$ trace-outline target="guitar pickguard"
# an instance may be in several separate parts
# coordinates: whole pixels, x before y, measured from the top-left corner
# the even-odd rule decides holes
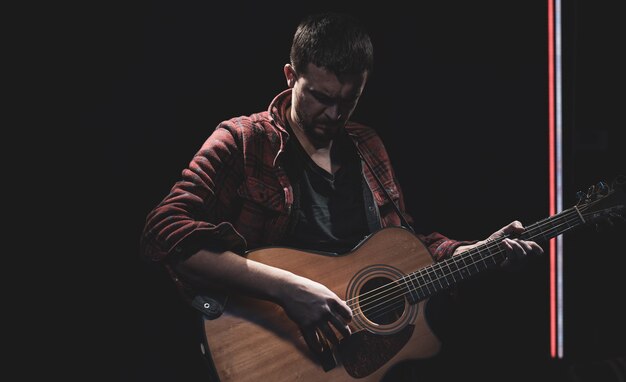
[[[339,350],[343,364],[343,366],[348,374],[355,378],[362,378],[371,374],[383,366],[395,355],[402,349],[412,336],[415,326],[413,325],[407,325],[403,330],[390,335],[379,335],[364,331],[354,333],[340,344]]]

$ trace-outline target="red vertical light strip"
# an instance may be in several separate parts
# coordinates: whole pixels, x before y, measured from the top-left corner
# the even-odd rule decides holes
[[[550,217],[556,213],[555,198],[556,194],[555,167],[555,94],[554,61],[554,7],[553,0],[548,0],[548,77],[549,131],[548,135],[549,143],[549,211]],[[550,283],[550,353],[552,358],[556,357],[557,344],[556,337],[556,240],[552,238],[549,242]]]

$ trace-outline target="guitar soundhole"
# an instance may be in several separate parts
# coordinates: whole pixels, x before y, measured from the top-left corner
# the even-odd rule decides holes
[[[369,279],[362,287],[359,294],[359,306],[361,311],[365,317],[376,324],[383,325],[388,325],[397,321],[403,315],[405,308],[404,289],[391,280],[381,277]]]

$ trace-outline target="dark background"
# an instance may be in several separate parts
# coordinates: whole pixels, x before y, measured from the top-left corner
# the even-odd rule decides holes
[[[85,219],[85,232],[75,235],[89,247],[78,256],[79,281],[72,284],[74,293],[86,292],[99,302],[96,307],[82,299],[72,299],[76,313],[67,318],[80,337],[71,360],[60,367],[80,378],[131,381],[206,381],[199,359],[196,320],[162,272],[138,260],[138,241],[146,214],[165,196],[197,149],[221,120],[266,109],[275,94],[287,87],[281,69],[287,61],[292,35],[301,17],[313,11],[331,10],[350,11],[362,19],[372,36],[375,50],[375,70],[352,119],[372,125],[385,141],[406,196],[408,208],[420,232],[438,231],[457,239],[481,239],[516,218],[527,225],[548,216],[548,107],[547,2],[480,1],[418,3],[380,2],[367,6],[358,1],[305,3],[285,2],[225,2],[142,2],[78,6],[66,26],[70,44],[68,70],[76,80],[72,108],[80,126],[73,136],[80,144],[72,161],[77,170],[71,171],[89,196],[77,213]],[[609,361],[624,355],[626,336],[623,308],[625,252],[617,240],[624,237],[624,224],[603,233],[586,227],[565,238],[565,360],[549,359],[548,256],[532,259],[524,269],[484,275],[461,284],[453,301],[441,296],[441,333],[445,348],[439,360],[397,369],[396,374],[423,380],[436,375],[500,380],[563,379],[607,372]],[[564,5],[563,32],[564,94],[564,208],[575,204],[575,192],[624,172],[623,150],[624,60],[618,52],[626,30],[612,1],[574,2]]]

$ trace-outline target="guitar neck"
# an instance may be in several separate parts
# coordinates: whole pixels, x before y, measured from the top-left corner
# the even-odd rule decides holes
[[[506,238],[512,237],[508,235],[497,239],[493,239],[453,257],[424,268],[405,276],[400,280],[406,287],[411,302],[418,302],[473,276],[485,270],[491,269],[503,262],[506,258],[505,250],[501,243]],[[569,209],[528,226],[522,234],[516,237],[525,240],[530,240],[538,242],[544,242],[580,225],[586,222],[583,216],[575,206]]]

